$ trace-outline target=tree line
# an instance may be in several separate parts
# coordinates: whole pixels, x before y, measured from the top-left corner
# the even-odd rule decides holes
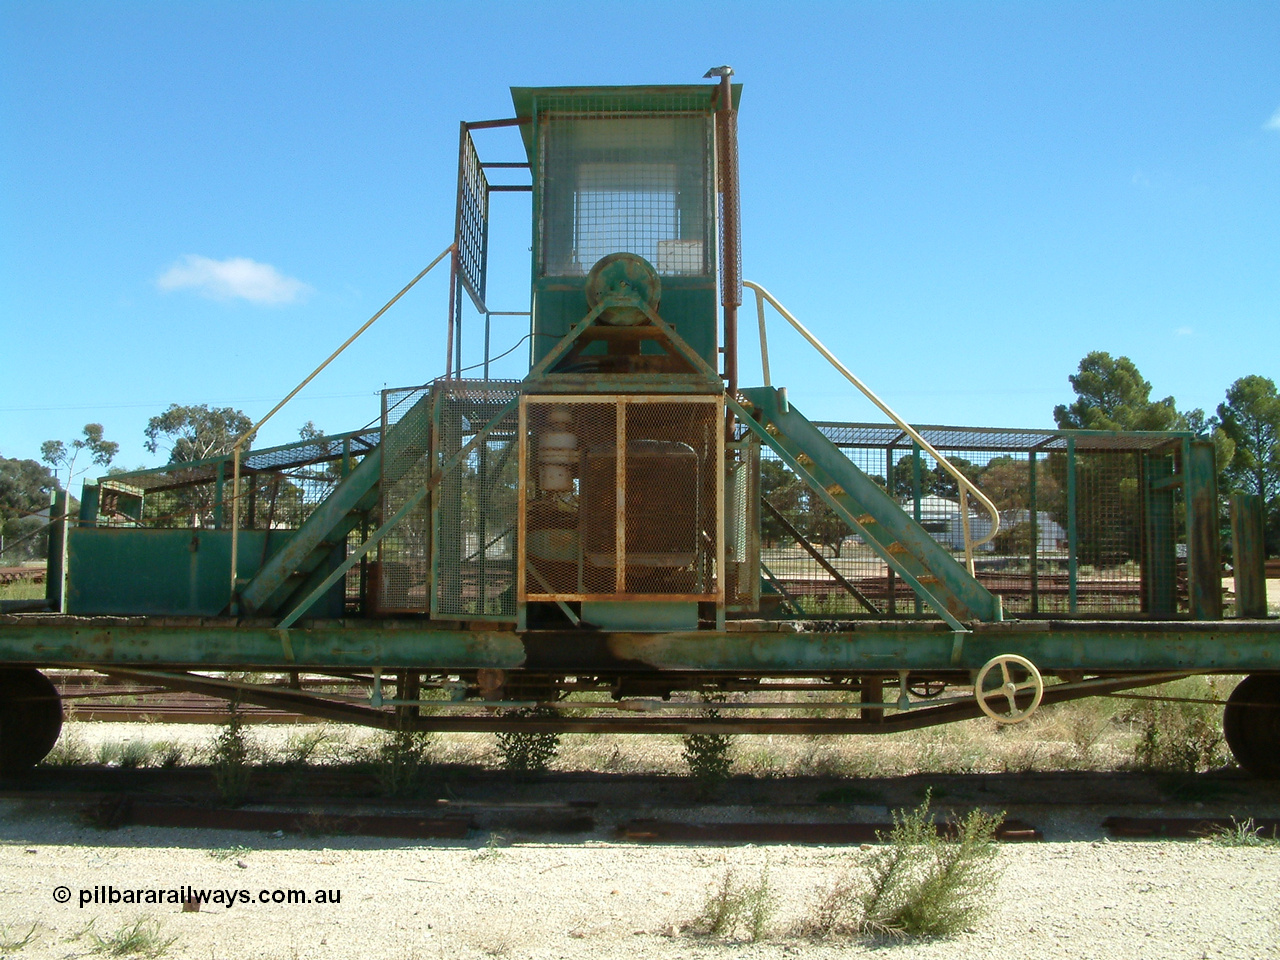
[[[52,493],[72,489],[72,481],[87,474],[94,465],[108,474],[128,472],[112,465],[119,449],[118,443],[105,439],[103,424],[85,424],[81,436],[71,441],[49,440],[41,444],[41,460],[0,458],[0,530],[5,546],[0,565],[43,557],[47,549],[47,537],[43,534]],[[144,430],[146,449],[153,454],[168,450],[168,465],[228,455],[236,441],[253,427],[253,420],[244,412],[234,408],[171,404],[164,412],[150,418]],[[299,431],[301,439],[313,439],[323,434],[309,421]],[[70,511],[74,516],[79,502],[69,496]],[[247,451],[253,442],[251,436],[242,447]]]

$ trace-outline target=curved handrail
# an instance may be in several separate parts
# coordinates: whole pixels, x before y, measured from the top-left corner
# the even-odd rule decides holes
[[[801,323],[771,294],[760,285],[743,279],[743,286],[751,289],[756,295],[765,386],[771,386],[770,382],[764,306],[766,300],[834,367],[956,480],[960,496],[960,509],[965,547],[965,565],[970,575],[974,573],[973,548],[989,542],[1000,532],[1000,521],[998,508],[977,486],[928,442],[916,429],[906,422],[849,370]],[[968,512],[967,496],[971,493],[992,518],[992,528],[982,539],[972,540]]]

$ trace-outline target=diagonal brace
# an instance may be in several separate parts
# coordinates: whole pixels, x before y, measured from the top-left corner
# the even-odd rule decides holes
[[[880,612],[857,587],[841,574],[837,570],[789,520],[766,498],[761,497],[761,504],[783,527],[810,556],[848,592],[858,601],[867,612],[877,616]]]

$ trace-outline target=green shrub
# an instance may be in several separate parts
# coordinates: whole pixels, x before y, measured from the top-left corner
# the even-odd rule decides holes
[[[1135,765],[1144,770],[1192,773],[1220,765],[1227,759],[1221,724],[1221,709],[1211,704],[1191,702],[1141,701],[1141,705],[1132,716],[1138,727],[1139,736],[1134,748]],[[1218,699],[1216,688],[1205,678],[1193,678],[1162,688],[1169,696],[1202,699]]]
[[[245,731],[237,701],[233,699],[228,704],[229,715],[215,739],[211,752],[211,765],[215,786],[224,803],[230,806],[238,806],[247,794],[251,773],[251,763],[253,748]]]
[[[161,924],[155,919],[143,917],[130,924],[126,924],[114,932],[102,937],[90,930],[89,935],[94,943],[93,951],[115,957],[140,956],[154,958],[161,957],[178,938],[178,936],[167,937],[163,935]]]
[[[873,851],[860,871],[843,873],[822,895],[803,931],[813,936],[897,936],[942,937],[965,931],[987,911],[987,899],[993,894],[999,875],[994,837],[1003,817],[976,810],[952,825],[952,829],[940,834],[930,815],[930,795],[911,812],[895,811],[893,829],[883,837],[887,844]]]
[[[711,793],[731,775],[733,764],[731,753],[734,741],[733,736],[728,734],[688,734],[683,736],[683,746],[682,757],[698,787],[699,794],[706,795]],[[714,707],[704,710],[705,719],[716,719],[720,714]],[[722,694],[704,695],[704,700],[714,702],[725,699]]]
[[[1257,825],[1252,817],[1240,822],[1232,815],[1231,826],[1216,826],[1209,832],[1207,839],[1215,845],[1230,847],[1280,847],[1280,831],[1273,827],[1268,835],[1263,827]]]
[[[509,731],[497,733],[497,743],[504,769],[520,775],[534,775],[544,773],[556,755],[559,747],[561,734],[552,732]],[[551,707],[531,707],[506,712],[508,716],[539,717],[555,717],[559,714]]]
[[[724,734],[689,734],[684,736],[682,756],[689,769],[690,774],[703,791],[712,790],[730,777],[734,760],[730,754],[733,743],[733,736]],[[716,712],[710,711],[710,715],[714,716]]]
[[[391,797],[401,797],[413,795],[420,784],[423,772],[430,762],[430,753],[435,738],[427,732],[398,729],[384,733],[383,738],[375,747],[373,756],[375,776],[384,795]]]

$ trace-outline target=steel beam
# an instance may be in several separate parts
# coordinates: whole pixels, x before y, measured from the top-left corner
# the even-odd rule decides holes
[[[810,631],[784,622],[736,621],[727,632],[705,630],[648,634],[599,631],[553,631],[469,630],[418,621],[328,622],[282,630],[262,621],[238,623],[228,618],[71,617],[51,615],[0,615],[0,663],[94,668],[160,666],[210,670],[255,669],[346,669],[372,666],[449,672],[486,667],[548,673],[626,673],[702,671],[754,676],[856,675],[899,670],[974,671],[998,654],[1017,653],[1030,658],[1042,671],[1131,672],[1235,672],[1280,671],[1280,621],[1012,621],[975,625],[954,660],[953,633],[942,623],[901,620],[814,624]]]

